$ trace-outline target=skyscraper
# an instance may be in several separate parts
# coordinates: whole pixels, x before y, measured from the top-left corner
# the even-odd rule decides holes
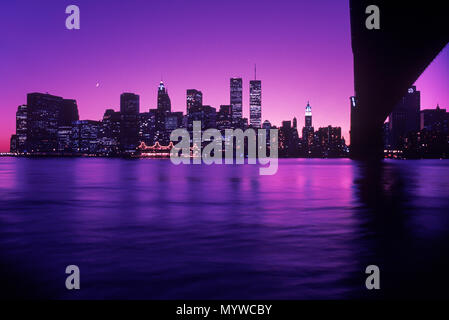
[[[159,110],[163,112],[167,113],[171,112],[171,102],[169,97],[168,92],[164,85],[163,81],[161,81],[159,86],[158,89],[157,108]]]
[[[425,109],[420,112],[420,129],[422,130],[424,129],[430,131],[435,131],[440,132],[449,133],[449,114],[446,110],[441,108],[438,104],[435,109]]]
[[[416,131],[420,130],[420,91],[417,91],[415,85],[408,89],[406,94],[395,107],[389,117],[389,122],[390,126],[389,130],[390,134],[390,141],[393,148],[400,148],[403,140],[407,134]]]
[[[16,113],[16,151],[20,153],[24,152],[26,151],[27,135],[28,120],[27,113],[27,109],[28,109],[26,105],[20,105]]]
[[[242,117],[242,78],[231,78],[230,81],[230,102],[232,115],[234,126],[240,126],[241,121]]]
[[[84,154],[95,154],[98,152],[100,144],[99,136],[101,123],[99,121],[85,120],[78,120],[73,123],[71,134],[72,151],[75,153]],[[63,139],[61,142],[65,141]]]
[[[311,107],[308,101],[306,108],[305,115],[305,127],[312,127],[312,112]]]
[[[76,100],[70,99],[63,99],[61,107],[61,111],[60,120],[59,126],[71,126],[73,122],[79,120],[79,114],[77,106]]]
[[[202,97],[202,92],[195,89],[188,89],[187,92],[186,100],[187,108],[187,114],[189,114],[192,108],[196,108],[202,106],[203,100],[202,102],[203,95]]]
[[[259,80],[251,80],[250,83],[250,125],[255,128],[260,128],[261,126],[261,81]]]
[[[308,101],[306,108],[305,106],[305,125],[303,128],[302,133],[302,137],[303,143],[306,149],[305,151],[310,152],[310,148],[313,144],[314,136],[314,129],[312,125],[312,109]]]
[[[75,100],[67,100],[60,97],[47,94],[37,93],[31,93],[27,95],[27,152],[42,152],[42,153],[57,152],[58,148],[58,127],[65,125],[69,125],[74,121],[78,120],[78,112]]]
[[[341,136],[341,127],[334,127],[330,126],[319,128],[315,134],[316,143],[317,151],[319,156],[324,157],[338,157],[344,155],[344,145],[345,147],[344,140]]]
[[[217,123],[217,129],[220,130],[231,129],[233,126],[232,110],[232,106],[230,105],[221,105],[218,113],[217,114],[216,125]]]
[[[121,116],[120,137],[120,146],[122,151],[126,153],[133,153],[138,145],[139,131],[139,95],[132,93],[122,93],[120,97],[120,112]]]
[[[120,150],[120,131],[121,117],[120,112],[117,112],[112,109],[107,109],[105,112],[99,128],[99,153],[106,155],[115,155],[119,154]]]

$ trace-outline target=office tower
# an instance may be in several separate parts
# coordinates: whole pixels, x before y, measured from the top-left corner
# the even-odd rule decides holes
[[[15,153],[18,152],[17,149],[17,136],[18,135],[15,134],[11,135],[10,142],[10,151],[11,153]]]
[[[161,81],[159,86],[158,89],[157,108],[157,109],[166,113],[172,112],[171,111],[171,102],[169,97],[168,92],[164,85],[163,81]]]
[[[243,104],[242,95],[242,78],[231,78],[230,81],[230,98],[231,112],[233,120],[233,124],[238,127],[240,126],[242,117],[242,108]]]
[[[449,114],[445,109],[441,109],[438,104],[435,109],[427,109],[420,111],[420,129],[425,130],[438,132],[445,133],[449,133]]]
[[[99,153],[109,156],[114,155],[118,155],[120,152],[120,134],[121,116],[120,112],[117,112],[112,109],[107,109],[104,114],[103,118],[100,124],[99,133]]]
[[[97,154],[99,147],[99,139],[100,125],[101,125],[99,121],[85,120],[80,120],[73,122],[72,127],[71,138],[72,148],[72,152],[82,154]]]
[[[58,138],[57,133],[60,126],[69,124],[77,119],[78,112],[75,100],[66,100],[61,97],[39,93],[30,93],[27,97],[27,152],[49,153],[58,151]]]
[[[240,128],[243,130],[244,130],[248,129],[249,125],[248,124],[248,118],[242,118],[242,120],[240,124]]]
[[[292,124],[291,121],[282,121],[282,128],[290,130],[292,128]]]
[[[154,144],[155,118],[156,117],[152,117],[152,113],[149,112],[139,113],[139,143],[143,142],[148,146]]]
[[[250,125],[254,128],[260,128],[261,126],[261,81],[259,80],[251,80],[250,83]]]
[[[436,158],[446,158],[449,153],[449,114],[445,109],[441,109],[438,104],[435,109],[425,109],[420,112],[420,125],[421,131],[409,133],[403,141],[403,145],[401,147],[403,154],[406,158],[421,158],[425,157]]]
[[[180,128],[183,126],[183,113],[181,112],[173,112],[165,114],[165,132],[163,141],[166,146],[170,143],[170,136],[173,130],[177,130],[175,129]]]
[[[194,107],[190,108],[190,112],[188,120],[188,127],[189,131],[193,131],[193,122],[196,121],[201,121],[201,129],[204,130],[214,128],[215,130],[216,126],[216,109],[210,106],[204,105],[206,106]]]
[[[292,127],[292,122],[290,121],[282,121],[282,124],[279,130],[279,147],[281,155],[286,156],[292,156],[296,155],[298,145],[298,141],[295,139],[296,137],[294,133],[296,129]]]
[[[60,121],[59,126],[71,126],[73,122],[79,120],[79,114],[77,105],[76,100],[70,99],[65,99],[62,101],[61,110]]]
[[[305,108],[305,125],[303,128],[302,133],[302,137],[303,143],[306,149],[306,151],[310,151],[310,148],[313,144],[314,136],[314,129],[312,125],[312,107],[311,107],[309,102],[308,102],[306,107]]]
[[[172,131],[183,126],[183,113],[181,112],[172,112],[165,115],[165,128],[168,132],[169,136],[171,132]]]
[[[306,108],[305,115],[305,127],[312,127],[312,112],[311,107],[308,101]]]
[[[217,129],[220,130],[231,129],[233,126],[233,120],[232,105],[221,105],[218,114],[217,112],[217,117],[216,121],[217,125]]]
[[[406,94],[395,107],[389,116],[390,130],[390,140],[393,148],[396,149],[401,147],[402,141],[408,133],[418,131],[420,126],[420,91],[417,91],[415,86],[409,88]]]
[[[316,140],[318,140],[320,145],[339,145],[341,142],[341,128],[339,127],[333,127],[329,125],[328,127],[323,127],[318,129],[317,134],[320,137]]]
[[[165,126],[165,130],[166,130],[169,135],[170,133],[170,132],[178,128],[178,119],[177,117],[173,115],[170,115],[166,117]]]
[[[187,105],[187,128],[191,133],[193,130],[193,121],[202,121],[202,127],[204,128],[203,118],[204,114],[204,111],[202,107],[203,99],[202,92],[195,89],[187,89],[187,97],[186,101]]]
[[[207,129],[216,129],[216,109],[210,106],[203,106],[203,111],[204,115],[203,117],[204,127],[205,131]]]
[[[149,109],[149,127],[152,143],[158,142],[161,144],[165,144],[167,139],[166,130],[166,116],[169,114],[164,111],[159,109]]]
[[[266,146],[267,150],[270,150],[271,146],[270,135],[270,130],[272,127],[271,123],[267,120],[265,120],[262,125],[262,129],[266,130]],[[279,136],[278,137],[279,139]]]
[[[271,123],[267,120],[266,119],[263,123],[262,128],[267,130],[271,129]]]
[[[134,153],[138,144],[139,120],[139,95],[131,93],[122,93],[120,97],[121,128],[120,131],[120,145],[122,152],[127,153]]]
[[[187,114],[189,114],[191,109],[194,108],[198,108],[202,106],[203,100],[202,92],[195,89],[188,89],[187,92],[186,100],[187,108]]]
[[[326,157],[338,157],[343,155],[344,144],[341,135],[341,127],[333,127],[329,125],[328,127],[323,127],[318,129],[316,133],[317,151],[319,152],[319,156]]]
[[[292,134],[293,140],[296,146],[299,147],[300,142],[299,135],[297,127],[297,119],[295,116],[293,119],[293,123]]]
[[[27,148],[27,130],[28,126],[27,107],[26,105],[20,105],[16,113],[16,148],[15,152],[17,152],[21,153],[26,152]]]
[[[71,125],[69,126],[62,126],[58,127],[57,135],[58,143],[58,152],[63,153],[71,153],[72,151],[72,143],[71,139],[72,135],[72,130],[73,126]]]

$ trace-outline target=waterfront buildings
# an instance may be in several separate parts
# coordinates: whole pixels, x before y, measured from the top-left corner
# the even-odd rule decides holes
[[[27,104],[19,106],[16,115],[16,132],[11,137],[11,152],[32,155],[68,155],[127,156],[139,154],[140,150],[170,146],[170,133],[177,128],[187,128],[191,134],[194,121],[201,121],[201,130],[218,129],[224,134],[225,129],[265,129],[267,133],[267,147],[269,147],[269,129],[278,129],[267,120],[261,123],[261,80],[250,80],[250,121],[241,114],[242,101],[241,78],[231,78],[231,104],[221,105],[218,110],[210,105],[203,105],[203,93],[196,89],[188,89],[186,93],[186,105],[187,113],[173,112],[167,90],[162,80],[157,88],[157,107],[140,113],[140,96],[134,93],[126,92],[121,94],[119,111],[110,108],[106,110],[101,120],[79,120],[78,110],[76,101],[44,93],[32,93],[27,95]],[[340,152],[345,141],[341,137],[341,129],[330,126],[313,132],[311,106],[307,102],[302,139],[298,133],[298,122],[295,116],[292,121],[284,121],[279,129],[279,155],[287,157],[308,156],[342,156],[346,153]],[[424,123],[429,123],[429,116],[424,116]]]

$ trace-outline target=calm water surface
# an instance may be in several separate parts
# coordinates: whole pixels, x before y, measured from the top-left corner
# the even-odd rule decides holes
[[[449,161],[437,160],[403,161],[388,161],[378,164],[365,164],[345,159],[337,160],[280,159],[278,174],[271,176],[260,176],[258,165],[173,166],[169,160],[75,159],[44,159],[0,158],[0,278],[3,296],[71,299],[90,298],[193,299],[304,299],[449,297]],[[365,267],[374,263],[381,268],[381,290],[374,292],[365,290]],[[71,264],[78,265],[81,271],[81,291],[65,290],[65,267]]]

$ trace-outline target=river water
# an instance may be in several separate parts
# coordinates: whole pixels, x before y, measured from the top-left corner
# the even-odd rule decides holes
[[[0,158],[0,276],[3,297],[78,299],[132,298],[147,299],[317,299],[435,297],[449,298],[449,160],[387,161],[367,164],[346,159],[281,159],[277,175],[260,177],[258,165],[174,165],[168,160],[143,159],[135,160],[91,158],[49,159]],[[365,268],[372,263],[380,268],[381,290],[367,290]],[[69,265],[77,265],[81,273],[81,290],[67,290],[65,268]]]

